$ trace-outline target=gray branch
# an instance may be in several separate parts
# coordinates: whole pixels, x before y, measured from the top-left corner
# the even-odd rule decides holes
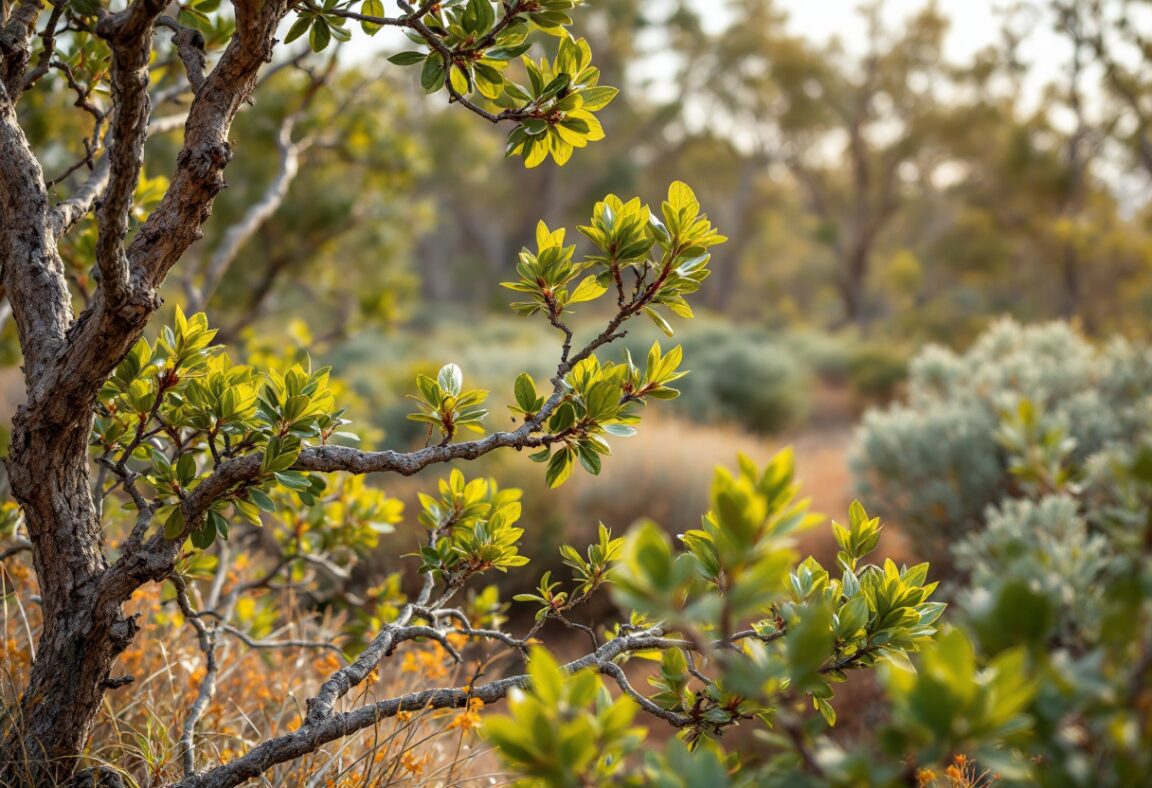
[[[285,119],[279,131],[277,144],[280,154],[279,166],[275,176],[259,199],[251,204],[240,221],[228,228],[221,242],[213,252],[205,269],[200,287],[188,287],[188,313],[202,311],[217,289],[225,274],[237,257],[244,246],[277,211],[288,194],[289,188],[299,171],[300,155],[308,146],[308,141],[294,142],[292,136],[299,115],[295,113]]]
[[[477,698],[488,704],[502,700],[513,689],[524,689],[530,686],[529,675],[521,674],[470,688],[435,688],[422,690],[339,713],[314,718],[310,715],[303,725],[294,732],[268,740],[237,759],[209,770],[202,774],[189,776],[177,783],[174,788],[231,788],[259,775],[275,765],[312,753],[328,742],[345,737],[404,711],[417,712],[439,709],[465,707],[470,699]],[[595,651],[563,666],[564,671],[571,673],[590,668],[606,674],[620,682],[614,660],[631,652],[682,647],[683,642],[663,638],[659,627],[609,641]],[[685,716],[662,712],[661,716],[675,725],[689,724]]]

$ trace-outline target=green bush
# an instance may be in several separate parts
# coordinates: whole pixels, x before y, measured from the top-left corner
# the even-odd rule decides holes
[[[912,365],[907,403],[867,415],[853,460],[859,486],[870,502],[897,519],[920,550],[960,572],[947,594],[958,609],[952,620],[963,628],[937,641],[945,660],[926,652],[916,678],[893,673],[886,680],[893,721],[880,740],[924,763],[949,752],[962,754],[952,765],[969,778],[996,775],[1009,785],[1078,786],[1144,786],[1152,777],[1148,708],[1152,705],[1152,471],[1149,349],[1118,340],[1097,348],[1063,323],[1029,327],[1003,321],[984,334],[966,354],[929,348]],[[976,719],[983,702],[974,688],[1002,682],[1000,699],[1013,714]],[[955,785],[951,770],[944,776],[926,770],[918,775],[921,784]]]
[[[887,402],[894,397],[903,383],[907,380],[909,368],[908,353],[904,348],[878,342],[863,342],[853,346],[849,359],[849,381],[854,397],[858,403],[868,403]]]
[[[680,409],[689,411],[696,403],[691,394],[704,388],[702,394],[711,400],[722,420],[734,422],[752,431],[763,434],[773,434],[800,423],[807,414],[807,391],[810,385],[808,373],[798,361],[785,351],[769,343],[741,337],[735,337],[714,347],[710,354],[699,353],[702,362],[697,370],[699,389],[685,383],[685,392],[688,397]]]
[[[1008,454],[998,433],[1002,417],[1026,400],[1035,404],[1043,419],[1040,430],[1064,429],[1074,459],[1080,461],[1111,444],[1128,441],[1142,432],[1152,386],[1152,350],[1117,339],[1103,347],[1095,347],[1069,326],[1058,322],[1030,327],[1004,320],[986,331],[966,353],[956,353],[937,346],[923,351],[911,364],[907,402],[866,414],[851,458],[858,492],[868,504],[896,522],[926,556],[946,556],[949,547],[966,534],[982,526],[987,507],[1022,492],[1010,473]]]
[[[1046,612],[1032,623],[1044,629],[1047,622],[1063,642],[1079,641],[1086,636],[1097,616],[1101,600],[1101,580],[1109,571],[1116,557],[1115,548],[1109,539],[1091,528],[1077,501],[1067,494],[1054,494],[1034,501],[1025,499],[1009,500],[988,511],[986,528],[971,534],[957,546],[954,552],[956,566],[967,574],[969,590],[964,593],[965,607],[973,611],[986,609],[994,601],[996,589],[1010,583],[1019,585],[1044,598]]]

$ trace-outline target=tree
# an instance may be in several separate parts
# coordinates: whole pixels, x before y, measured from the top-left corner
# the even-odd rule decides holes
[[[836,287],[846,323],[866,325],[874,309],[867,301],[875,251],[917,182],[927,182],[940,162],[932,160],[932,137],[940,87],[947,76],[942,47],[946,21],[930,6],[908,20],[903,31],[885,31],[878,2],[861,7],[868,24],[868,51],[856,58],[837,39],[820,48],[781,29],[786,18],[770,1],[750,0],[739,4],[737,17],[715,48],[712,83],[719,85],[720,116],[736,118],[735,126],[754,142],[761,157],[787,165],[819,223],[818,236],[836,259]]]
[[[218,346],[205,314],[177,310],[152,341],[143,335],[163,305],[162,288],[202,236],[234,153],[229,130],[267,72],[303,57],[281,58],[277,31],[287,23],[286,43],[305,36],[315,51],[348,37],[348,19],[367,29],[402,28],[421,48],[393,55],[392,62],[420,66],[422,85],[489,121],[513,123],[507,150],[532,168],[550,157],[558,164],[603,134],[595,113],[614,98],[615,88],[600,86],[587,43],[566,33],[575,0],[428,2],[388,18],[378,0],[327,3],[237,0],[228,14],[213,0],[182,5],[173,19],[162,0],[136,0],[115,13],[98,2],[20,2],[4,8],[0,41],[0,262],[23,359],[26,400],[14,418],[7,474],[20,514],[5,510],[6,524],[27,537],[3,555],[31,549],[44,620],[21,702],[2,719],[0,781],[7,785],[118,784],[113,769],[77,769],[92,721],[106,694],[132,683],[115,665],[141,626],[123,607],[145,584],[168,582],[205,655],[205,675],[180,734],[183,786],[232,786],[403,711],[490,703],[529,683],[544,694],[555,674],[541,656],[532,672],[459,688],[438,687],[349,709],[340,704],[401,643],[433,641],[459,659],[449,635],[497,643],[523,655],[543,622],[559,621],[590,633],[596,649],[566,668],[596,667],[642,708],[684,730],[692,743],[754,716],[771,718],[775,704],[812,704],[832,722],[831,687],[847,670],[906,657],[930,636],[944,606],[928,601],[927,567],[865,566],[859,560],[876,545],[879,523],[854,506],[849,526],[837,528],[843,576],[835,580],[811,559],[796,567],[787,536],[814,522],[795,498],[790,459],[784,454],[762,471],[743,461],[738,474],[717,475],[713,510],[675,556],[666,537],[648,525],[619,540],[604,528],[586,554],[564,547],[576,590],[561,593],[546,574],[539,583],[537,625],[522,638],[474,623],[449,601],[476,574],[520,567],[517,494],[455,472],[422,502],[421,589],[308,699],[302,725],[219,765],[198,771],[197,727],[214,690],[217,638],[238,633],[212,606],[218,587],[198,610],[186,567],[206,550],[218,551],[217,579],[227,568],[225,541],[276,512],[347,499],[361,507],[358,519],[395,520],[382,496],[346,480],[329,489],[326,474],[413,473],[434,464],[473,459],[502,448],[531,449],[554,487],[580,467],[598,475],[611,438],[632,435],[644,403],[674,397],[682,352],[653,346],[644,364],[603,362],[597,354],[644,314],[670,335],[669,316],[691,316],[688,301],[709,273],[710,248],[723,242],[689,187],[676,181],[658,210],[610,195],[596,205],[584,233],[594,251],[580,260],[562,230],[538,225],[535,249],[520,252],[513,308],[524,316],[540,315],[562,336],[559,361],[544,393],[526,373],[514,381],[516,429],[460,441],[463,431],[483,432],[485,391],[467,389],[455,363],[417,379],[413,420],[427,426],[430,445],[412,452],[351,449],[331,372],[300,362],[260,369],[235,362]],[[93,121],[81,156],[55,194],[17,110],[24,97],[49,89],[69,92]],[[280,119],[280,175],[221,236],[224,251],[199,272],[177,272],[194,303],[205,303],[246,237],[267,218],[295,169],[293,123]],[[149,133],[173,126],[154,112],[178,95],[188,107],[170,181],[143,178]],[[634,614],[599,641],[600,633],[567,617],[608,581]],[[634,690],[617,661],[635,652],[665,651],[665,693],[655,702]],[[604,298],[615,305],[598,334],[578,342],[567,321],[573,305]],[[534,29],[557,36],[555,58],[523,61],[526,85],[505,76],[509,62],[529,50]],[[304,562],[339,567],[297,545],[281,552],[259,585]],[[712,663],[744,672],[740,691],[701,673]],[[684,695],[684,665],[700,655],[697,696]],[[306,102],[324,86],[314,73],[303,89]]]

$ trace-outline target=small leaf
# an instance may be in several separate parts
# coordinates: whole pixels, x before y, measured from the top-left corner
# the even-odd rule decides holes
[[[441,368],[438,374],[437,382],[442,390],[453,397],[458,397],[462,388],[463,378],[461,369],[455,363],[450,363]]]
[[[331,34],[327,22],[318,16],[312,26],[309,37],[309,42],[310,46],[314,52],[319,52],[325,49],[329,43],[331,38]]]
[[[516,379],[514,386],[515,397],[518,406],[525,412],[532,412],[535,406],[537,399],[537,395],[535,385],[531,376],[526,373],[521,373]]]
[[[406,51],[392,55],[386,59],[393,64],[404,66],[413,65],[423,62],[427,57],[425,53],[414,51]]]

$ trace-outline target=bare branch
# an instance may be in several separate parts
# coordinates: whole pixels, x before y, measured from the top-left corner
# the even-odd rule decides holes
[[[292,139],[293,132],[304,107],[285,118],[279,130],[277,144],[280,154],[279,166],[275,176],[259,199],[252,203],[241,219],[226,231],[222,240],[213,253],[205,269],[202,282],[198,288],[189,288],[189,311],[200,311],[204,309],[219,285],[227,271],[245,245],[255,234],[279,209],[287,195],[291,184],[299,172],[300,156],[310,146],[310,139],[298,142]],[[304,106],[311,101],[307,98]]]
[[[433,589],[433,577],[428,573],[415,603],[404,607],[394,623],[384,626],[354,662],[333,674],[322,686],[316,696],[307,701],[306,723],[319,721],[329,717],[336,701],[361,682],[379,663],[381,659],[392,651],[408,629],[408,623],[412,618],[415,606],[427,605]]]
[[[42,42],[42,48],[35,67],[25,75],[22,88],[25,92],[49,71],[51,61],[55,53],[57,26],[67,7],[67,0],[52,0],[53,9],[43,31],[40,35]]]
[[[236,638],[250,648],[261,650],[293,648],[329,650],[343,655],[343,649],[331,642],[292,639],[280,640],[257,640],[241,630],[230,625],[221,623],[218,629]]]
[[[0,562],[21,553],[32,550],[31,542],[23,539],[18,539],[12,545],[0,551]]]
[[[108,156],[103,156],[95,165],[85,182],[67,199],[59,203],[53,210],[50,217],[52,230],[58,236],[65,233],[88,213],[96,203],[108,182],[110,171],[110,162]],[[183,126],[187,116],[183,114],[176,114],[152,119],[146,129],[149,137],[159,134],[169,133]]]
[[[85,181],[72,196],[58,204],[53,210],[50,219],[52,231],[58,237],[66,232],[89,212],[108,182],[110,171],[110,159],[105,155],[97,163]]]
[[[158,24],[175,32],[172,40],[184,65],[188,79],[194,93],[198,93],[206,81],[205,72],[206,67],[205,42],[202,34],[198,30],[180,25],[174,18],[167,16],[161,16],[158,20]]]
[[[215,692],[218,669],[215,653],[215,635],[207,628],[191,605],[186,582],[181,575],[173,575],[171,579],[176,591],[177,602],[185,618],[196,631],[200,649],[205,654],[205,675],[201,681],[198,695],[184,720],[180,742],[182,766],[185,776],[195,774],[195,758],[194,739],[196,726],[202,716]]]
[[[110,163],[109,181],[97,213],[99,233],[96,254],[103,289],[109,308],[117,309],[128,297],[129,266],[123,243],[129,228],[129,214],[143,164],[143,150],[150,113],[149,84],[149,62],[155,21],[166,4],[163,0],[137,0],[124,11],[101,19],[96,32],[109,43],[112,52],[111,89],[115,107],[107,156]]]
[[[514,688],[523,689],[530,685],[529,675],[523,674],[468,688],[440,688],[426,689],[313,720],[311,716],[297,731],[264,742],[241,757],[199,775],[190,776],[176,784],[176,788],[230,788],[259,775],[273,766],[315,751],[328,742],[345,737],[404,711],[416,712],[436,709],[465,707],[471,698],[478,698],[488,704],[502,700]],[[594,652],[564,665],[563,669],[570,673],[592,668],[612,675],[613,660],[630,652],[681,647],[684,642],[664,639],[660,628],[655,628],[609,641]],[[687,724],[682,714],[673,724]]]

